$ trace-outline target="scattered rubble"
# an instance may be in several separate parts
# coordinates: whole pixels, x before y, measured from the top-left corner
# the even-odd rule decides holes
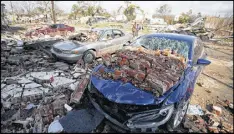
[[[213,108],[215,114],[219,116],[222,114],[222,109],[221,108],[217,106],[213,106],[212,108]]]
[[[129,48],[131,49],[121,50],[112,55],[108,54],[102,56],[102,61],[104,62],[104,66],[100,67],[98,71],[93,73],[95,75],[102,78],[107,79],[120,80],[124,82],[124,83],[129,82],[135,86],[143,90],[147,90],[147,91],[151,92],[157,96],[161,95],[167,91],[175,84],[176,84],[182,75],[183,70],[185,67],[185,60],[183,57],[168,50],[161,51],[159,50],[153,51],[142,48]]]
[[[1,80],[1,115],[2,119],[1,122],[2,126],[1,128],[1,132],[15,132],[38,133],[47,132],[49,125],[59,114],[60,118],[66,114],[65,109],[69,111],[72,109],[69,105],[71,93],[75,90],[74,88],[79,82],[81,78],[73,77],[73,73],[78,73],[82,75],[86,73],[86,71],[76,71],[77,69],[72,65],[60,62],[56,62],[46,53],[51,45],[57,41],[53,40],[48,40],[43,43],[39,41],[31,42],[27,42],[22,45],[22,51],[14,52],[17,46],[17,42],[13,39],[1,40],[1,49],[2,47],[1,56],[1,73],[2,71]],[[69,88],[73,85],[73,89]]]
[[[87,30],[83,31],[80,33],[73,35],[67,38],[70,40],[74,40],[82,42],[92,42],[97,41],[97,40],[99,36],[97,32],[96,31],[92,31]]]
[[[93,64],[84,66],[85,69],[81,69],[80,66],[76,66],[60,62],[55,62],[48,51],[51,45],[62,39],[55,39],[47,38],[24,42],[9,37],[5,39],[1,39],[1,102],[1,133],[18,133],[22,132],[27,133],[63,132],[112,132],[109,125],[103,125],[99,131],[98,126],[105,118],[94,109],[86,109],[80,110],[72,104],[81,104],[82,95],[89,79],[88,71],[98,64],[103,64],[106,66],[112,65],[113,61],[121,57],[119,64],[125,64],[127,61],[122,56],[129,53],[122,53],[122,55],[117,55],[110,58],[104,56],[103,59],[96,60]],[[229,108],[233,111],[233,103],[227,100],[223,101],[220,101],[223,107],[214,105],[212,105],[213,108],[211,112],[205,111],[198,107],[189,107],[186,120],[183,124],[183,127],[188,129],[188,132],[201,132],[205,133],[209,132],[220,133],[233,133],[233,126],[227,122],[228,116],[224,117],[224,109]],[[129,68],[139,69],[146,68],[146,72],[137,74],[135,84],[139,81],[144,81],[150,72],[147,67],[148,64],[145,59],[144,64],[131,64],[130,62]],[[118,68],[110,78],[117,79],[125,75]],[[161,87],[166,88],[171,83],[165,80]],[[162,55],[171,55],[168,53],[162,52],[159,57],[169,60],[171,58],[166,58]],[[179,79],[175,79],[168,76],[168,80],[172,80],[173,84]],[[146,89],[146,85],[140,85],[141,89]],[[134,58],[135,54],[131,54],[127,57]],[[161,69],[168,65],[163,63],[163,67],[156,69]],[[83,41],[87,40],[86,37],[83,39],[77,39]],[[141,50],[136,54],[141,54]],[[176,64],[180,66],[184,64]],[[80,129],[85,127],[85,130]],[[97,130],[91,131],[96,128]],[[146,77],[140,77],[144,75]],[[152,62],[150,62],[151,67]]]
[[[204,115],[204,114],[200,106],[198,105],[189,105],[188,107],[187,114],[190,115]]]

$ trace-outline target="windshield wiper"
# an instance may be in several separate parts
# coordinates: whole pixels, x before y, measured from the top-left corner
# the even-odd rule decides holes
[[[149,49],[147,48],[143,45],[140,46],[143,47],[146,49]]]

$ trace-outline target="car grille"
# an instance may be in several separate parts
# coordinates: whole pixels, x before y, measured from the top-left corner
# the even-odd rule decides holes
[[[124,123],[124,122],[132,117],[127,114],[132,113],[140,112],[157,108],[159,108],[159,106],[141,106],[126,104],[121,104],[110,101],[106,98],[105,98],[103,94],[98,91],[93,85],[94,84],[91,84],[91,88],[92,92],[90,92],[91,96],[95,101],[102,109],[102,110],[108,114],[113,118],[114,118],[120,122],[120,123]]]
[[[53,46],[53,50],[58,53],[62,53],[62,51],[61,50],[54,47]]]

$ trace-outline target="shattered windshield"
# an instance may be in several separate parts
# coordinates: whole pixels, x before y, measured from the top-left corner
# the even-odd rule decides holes
[[[160,50],[169,49],[175,51],[179,54],[183,55],[187,60],[188,58],[189,48],[189,44],[187,42],[175,40],[163,38],[153,37],[144,37],[137,39],[133,44],[133,46],[142,46],[148,49],[157,50],[157,49]]]

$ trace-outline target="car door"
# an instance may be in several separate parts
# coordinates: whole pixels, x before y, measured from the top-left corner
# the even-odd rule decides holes
[[[196,65],[198,59],[201,58],[206,58],[206,53],[204,52],[205,50],[201,40],[197,40],[199,39],[195,40],[194,47],[194,51],[193,58],[192,63],[193,61],[193,69],[196,70],[196,77],[199,75],[204,67],[205,66],[200,65]]]
[[[49,33],[50,36],[55,36],[56,34],[57,29],[57,25],[55,24],[51,25],[50,24]]]
[[[191,93],[193,92],[197,79],[200,73],[201,73],[204,66],[200,65],[195,65],[197,64],[197,60],[200,58],[204,58],[206,57],[206,53],[204,52],[204,48],[202,42],[200,40],[196,39],[194,43],[194,46],[192,60],[192,64],[191,68],[189,72],[189,80],[190,78],[189,86],[190,91],[191,89]]]
[[[57,30],[60,36],[61,35],[65,35],[66,33],[66,28],[64,24],[58,24]]]
[[[103,34],[101,36],[99,40],[100,41],[99,45],[100,43],[99,48],[99,54],[103,54],[109,52],[110,50],[109,51],[109,47],[111,44],[113,39],[113,35],[112,30],[108,30],[110,29],[106,30],[105,30]],[[110,37],[111,38],[108,38],[108,34]]]
[[[122,49],[124,43],[127,41],[125,36],[123,32],[120,30],[114,29],[112,30],[113,34],[113,38],[109,43],[107,47],[108,47],[111,53],[115,52],[117,50]]]

